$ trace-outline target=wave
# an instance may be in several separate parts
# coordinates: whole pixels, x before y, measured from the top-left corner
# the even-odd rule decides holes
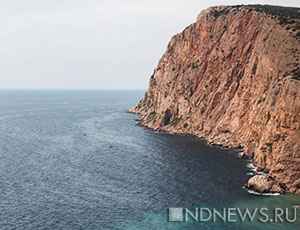
[[[241,187],[248,192],[250,194],[260,196],[279,196],[282,194],[278,193],[259,193],[248,189],[244,187]]]
[[[248,162],[247,167],[253,172],[246,173],[248,174],[246,175],[250,175],[250,173],[252,173],[253,176],[255,174],[253,173],[260,175],[268,176],[268,174],[264,172],[260,171],[257,171],[257,167],[253,164],[253,161],[249,163]]]
[[[256,172],[257,172],[257,168],[258,167],[254,166],[253,162],[249,163],[248,162],[247,166],[251,171]]]
[[[248,193],[260,196],[280,196],[280,193],[259,193],[246,189]]]

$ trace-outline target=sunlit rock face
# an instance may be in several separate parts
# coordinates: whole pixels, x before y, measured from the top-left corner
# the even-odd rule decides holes
[[[300,193],[300,39],[300,28],[299,9],[292,9],[245,6],[221,6],[208,8],[200,13],[195,23],[186,28],[183,32],[172,37],[163,56],[150,79],[149,87],[143,99],[133,108],[129,112],[141,114],[139,124],[153,129],[195,135],[207,139],[209,143],[230,147],[244,147],[245,155],[254,157],[254,164],[260,169],[268,173],[269,177],[274,181],[277,189],[282,189],[287,192]]]

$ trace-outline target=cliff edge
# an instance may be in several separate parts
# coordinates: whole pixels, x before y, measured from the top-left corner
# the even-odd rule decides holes
[[[163,56],[150,79],[149,87],[143,99],[133,108],[128,112],[141,114],[138,124],[157,130],[195,135],[206,139],[209,143],[232,148],[243,147],[245,155],[253,157],[255,165],[261,170],[268,173],[268,179],[272,181],[272,192],[288,192],[300,194],[300,42],[300,8],[292,8],[252,5],[254,6],[221,6],[208,8],[200,13],[196,22],[188,27],[181,33],[172,37]]]

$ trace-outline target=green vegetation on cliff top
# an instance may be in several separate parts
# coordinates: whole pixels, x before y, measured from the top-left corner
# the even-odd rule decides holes
[[[248,7],[253,8],[258,11],[262,11],[268,14],[270,14],[274,16],[278,16],[280,18],[287,18],[296,19],[300,19],[300,8],[294,7],[288,7],[269,5],[245,5],[244,7]],[[236,6],[232,6],[236,8],[242,7],[244,6],[242,5],[238,5]]]

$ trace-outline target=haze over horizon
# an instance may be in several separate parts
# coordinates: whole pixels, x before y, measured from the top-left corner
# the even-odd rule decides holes
[[[180,32],[195,21],[199,12],[209,6],[220,5],[257,4],[257,1],[233,1],[227,0],[201,2],[197,0],[184,1],[172,0],[161,1],[157,0],[109,0],[16,0],[6,1],[0,0],[0,47],[1,51],[0,58],[2,65],[0,69],[0,88],[11,89],[142,89],[148,88],[148,80],[164,51],[171,37]],[[260,1],[259,4],[266,4],[298,7],[294,0],[271,0],[269,1]]]

